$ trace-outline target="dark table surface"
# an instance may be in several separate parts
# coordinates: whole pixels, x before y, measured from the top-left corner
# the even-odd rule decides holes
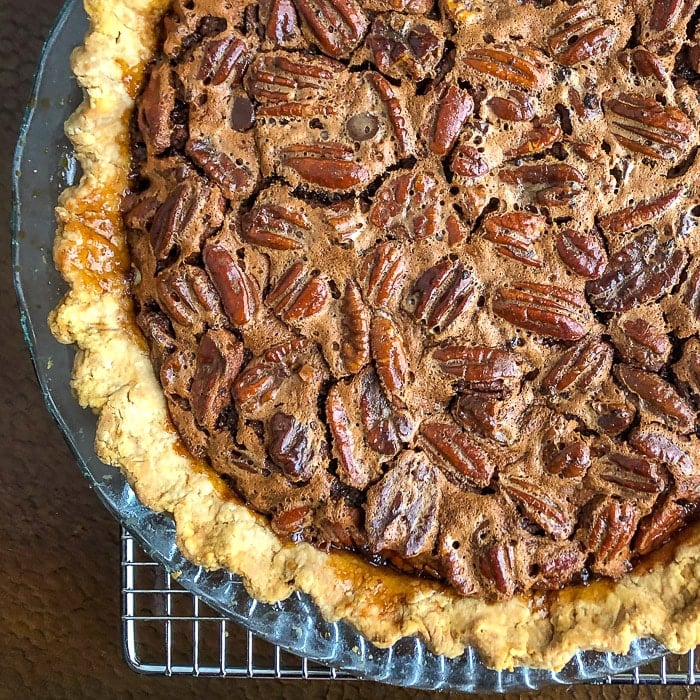
[[[44,407],[20,331],[9,262],[10,164],[22,113],[43,42],[59,10],[62,0],[0,0],[0,238],[0,434],[4,444],[0,463],[0,698],[109,698],[190,696],[281,699],[288,698],[426,698],[431,694],[356,682],[318,682],[188,678],[155,678],[136,675],[124,663],[120,647],[119,528],[88,487],[73,462],[73,458]],[[646,689],[590,686],[541,692],[540,697],[685,697],[687,689]]]

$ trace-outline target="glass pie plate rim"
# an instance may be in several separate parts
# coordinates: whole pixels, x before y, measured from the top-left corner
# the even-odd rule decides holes
[[[386,650],[374,647],[345,622],[328,623],[306,595],[296,593],[286,600],[272,605],[259,603],[249,596],[237,576],[223,571],[210,572],[187,561],[176,548],[174,523],[168,515],[155,513],[140,504],[120,471],[101,463],[94,453],[95,416],[78,405],[69,387],[74,348],[57,343],[48,329],[46,318],[67,288],[53,265],[51,253],[55,226],[53,210],[59,191],[77,181],[78,171],[71,147],[63,132],[63,123],[82,99],[69,67],[70,50],[80,44],[88,23],[80,0],[67,0],[44,46],[29,103],[24,116],[13,164],[12,264],[14,281],[23,332],[32,358],[45,403],[76,458],[78,466],[109,511],[135,536],[148,555],[177,575],[178,583],[224,614],[262,638],[296,654],[364,678],[404,687],[472,692],[524,690],[593,681],[651,661],[667,653],[664,647],[651,639],[636,640],[626,655],[588,651],[578,652],[560,673],[528,668],[497,672],[485,667],[472,648],[453,660],[430,653],[420,639],[405,638]]]

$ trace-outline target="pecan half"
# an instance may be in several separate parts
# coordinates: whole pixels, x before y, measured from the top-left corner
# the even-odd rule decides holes
[[[636,204],[616,212],[606,215],[599,220],[599,225],[605,232],[616,233],[626,233],[658,219],[675,205],[683,195],[686,189],[682,185],[671,190],[665,194],[653,200]]]
[[[474,102],[470,94],[465,90],[452,83],[442,83],[436,94],[429,129],[428,145],[431,152],[439,156],[446,156],[453,147],[466,120],[473,112]]]
[[[372,319],[370,329],[370,344],[372,356],[374,360],[377,374],[388,394],[393,395],[400,394],[407,380],[409,372],[409,365],[405,345],[397,326],[389,315],[380,311]]]
[[[508,94],[508,98],[497,96],[492,97],[487,104],[495,116],[506,121],[511,121],[520,122],[532,120],[535,115],[535,110],[532,100],[525,93],[515,90],[511,90]]]
[[[325,189],[338,190],[346,190],[355,189],[360,185],[368,183],[370,179],[370,173],[365,166],[354,161],[352,149],[340,143],[319,143],[315,144],[301,144],[281,149],[281,165],[291,169],[304,180]]]
[[[613,349],[598,337],[584,338],[563,353],[544,376],[540,385],[543,393],[553,396],[562,395],[568,396],[574,394],[587,391],[600,385],[609,374],[613,358]]]
[[[302,483],[308,481],[313,475],[317,466],[314,460],[314,453],[308,427],[292,416],[278,411],[270,419],[268,425],[268,451],[271,461],[294,483]]]
[[[602,274],[608,263],[608,257],[600,235],[595,231],[583,232],[568,228],[561,231],[556,242],[556,250],[563,262],[574,272],[587,279],[596,279]]]
[[[633,542],[633,548],[635,552],[641,555],[647,554],[657,549],[676,532],[686,525],[692,510],[688,505],[681,504],[671,498],[667,497],[661,506],[656,508],[652,513],[640,521],[637,533]]]
[[[164,269],[157,277],[156,286],[159,300],[162,307],[173,321],[181,325],[191,327],[197,327],[204,322],[210,325],[222,325],[223,311],[220,298],[210,278],[205,271],[198,267],[184,264]]]
[[[360,266],[359,275],[361,284],[368,303],[378,308],[386,308],[400,292],[406,275],[406,261],[401,249],[393,242],[382,242],[366,254]]]
[[[360,415],[366,441],[370,448],[381,455],[394,456],[400,451],[402,444],[407,442],[411,437],[414,431],[413,422],[408,412],[392,404],[383,391],[377,375],[373,372],[365,371],[360,377]]]
[[[313,512],[310,506],[303,505],[283,508],[274,514],[271,520],[270,524],[273,531],[280,535],[288,537],[302,531],[307,527],[311,525],[313,521]]]
[[[515,390],[519,386],[523,373],[522,363],[516,355],[508,351],[492,347],[477,346],[473,347],[452,345],[436,349],[433,353],[433,357],[438,363],[443,372],[460,380],[459,387],[470,391],[489,392],[509,392]]]
[[[334,58],[346,57],[358,46],[367,31],[369,22],[359,3],[354,0],[292,0],[303,22],[303,29],[310,40],[316,43],[323,52]]]
[[[342,341],[340,351],[343,364],[346,371],[352,374],[356,373],[370,361],[370,345],[369,341],[370,323],[370,314],[363,302],[360,291],[356,283],[351,280],[347,280],[341,304],[342,322]]]
[[[502,182],[512,185],[545,185],[535,191],[535,199],[539,204],[550,207],[566,205],[583,190],[584,176],[580,171],[572,166],[560,163],[538,163],[536,164],[522,165],[509,169],[501,170],[499,177]]]
[[[576,522],[572,506],[557,498],[546,489],[530,478],[501,474],[499,483],[503,492],[518,504],[526,516],[537,524],[548,534],[556,540],[563,540],[568,538],[573,531]]]
[[[372,54],[375,64],[382,73],[397,79],[408,77],[418,82],[433,72],[443,53],[444,37],[439,24],[420,18],[414,18],[394,13],[375,17],[365,43]]]
[[[207,331],[202,337],[197,350],[196,366],[190,391],[190,404],[193,415],[198,424],[208,430],[214,429],[221,413],[231,402],[231,386],[243,363],[243,345],[229,332],[222,329]]]
[[[660,32],[671,28],[683,17],[687,16],[691,10],[692,4],[684,0],[654,0],[651,10],[649,21],[649,28],[653,31]]]
[[[172,134],[171,115],[175,107],[175,92],[170,83],[171,69],[168,64],[161,64],[152,70],[146,83],[138,110],[138,125],[145,142],[153,148],[156,153],[160,153],[171,147]]]
[[[249,169],[244,165],[239,165],[225,153],[219,152],[209,143],[201,139],[189,141],[186,147],[186,153],[206,174],[210,179],[220,186],[225,196],[231,199],[241,198],[249,195],[255,184],[255,178]]]
[[[251,243],[267,248],[286,251],[301,249],[304,245],[305,237],[310,229],[310,224],[303,212],[274,204],[261,204],[256,206],[249,212],[242,217],[242,229],[243,237]]]
[[[499,542],[479,552],[477,563],[480,575],[493,587],[498,594],[504,597],[511,597],[516,590],[518,582],[516,574],[515,550],[513,544],[506,542]]]
[[[494,313],[517,326],[534,332],[538,334],[562,340],[577,340],[586,335],[593,322],[592,314],[583,295],[577,292],[551,285],[524,282],[498,288],[491,303]]]
[[[202,56],[196,78],[207,84],[217,86],[226,82],[228,88],[240,84],[244,73],[250,60],[245,42],[237,34],[233,33],[208,40],[202,46]]]
[[[291,48],[298,45],[301,34],[298,17],[295,9],[292,0],[260,0],[258,5],[259,11],[259,17],[264,29],[264,38],[278,46]]]
[[[525,133],[521,142],[518,146],[505,152],[506,157],[511,158],[524,157],[541,153],[552,147],[556,142],[560,141],[563,135],[561,127],[557,124],[551,124],[536,127]]]
[[[589,525],[582,534],[583,544],[595,555],[591,568],[597,573],[617,579],[629,569],[630,542],[635,533],[640,516],[640,511],[631,503],[606,496],[591,508]]]
[[[602,17],[596,16],[592,7],[587,2],[576,5],[560,14],[555,20],[554,32],[548,36],[548,44],[555,60],[563,65],[572,66],[583,61],[601,59],[608,54],[617,36],[617,31],[614,26],[605,24]]]
[[[636,94],[622,94],[617,97],[605,100],[604,104],[611,131],[619,143],[630,151],[655,159],[674,161],[692,146],[695,131],[692,121],[678,107],[661,105],[655,99]]]
[[[542,267],[542,261],[533,244],[541,237],[545,230],[546,220],[542,215],[514,211],[506,213],[487,216],[484,222],[485,233],[484,238],[496,244],[496,249],[500,254],[533,267]]]
[[[432,174],[420,172],[402,174],[385,182],[376,193],[369,218],[372,223],[383,231],[399,237],[407,236],[418,240],[436,236],[441,222],[437,180]]]
[[[606,270],[600,278],[587,283],[585,287],[592,304],[599,310],[617,312],[628,311],[636,306],[658,298],[674,286],[677,282],[686,260],[685,250],[672,239],[661,239],[653,229],[646,229],[610,257]]]
[[[463,431],[452,423],[424,422],[420,429],[421,445],[432,462],[437,466],[444,470],[447,476],[456,476],[458,483],[465,483],[469,486],[480,488],[486,487],[490,482],[495,469],[495,464],[486,452]]]
[[[370,548],[375,552],[390,550],[411,557],[427,552],[431,552],[437,535],[439,523],[438,518],[441,502],[440,476],[438,470],[419,453],[405,451],[398,459],[395,466],[376,484],[367,491],[366,516],[366,526]]]
[[[283,102],[302,102],[319,99],[335,87],[341,74],[345,69],[343,64],[321,56],[311,56],[307,55],[302,58],[294,54],[286,53],[261,54],[255,58],[247,72],[245,80],[247,90],[250,97],[265,105]]]
[[[631,391],[637,395],[643,408],[649,411],[654,417],[670,427],[684,433],[693,432],[698,416],[691,406],[677,391],[672,385],[654,373],[648,372],[629,365],[619,365],[616,369],[616,373],[621,382]]]
[[[411,139],[408,127],[408,120],[404,115],[403,108],[398,95],[389,82],[381,75],[377,73],[370,73],[366,75],[368,80],[385,106],[395,139],[398,153],[401,158],[406,157],[410,154]]]
[[[323,277],[310,275],[305,269],[303,263],[299,261],[291,265],[280,277],[276,283],[269,291],[265,299],[266,303],[284,320],[290,322],[298,322],[321,312],[329,298],[330,292],[327,283]]]
[[[548,71],[546,67],[545,58],[539,51],[519,46],[514,52],[498,48],[483,47],[466,51],[461,56],[463,63],[476,72],[511,84],[517,87],[529,90],[542,89],[548,77]]]
[[[243,326],[251,320],[258,310],[260,303],[260,292],[256,281],[246,271],[235,257],[221,244],[208,240],[203,249],[203,259],[208,273],[220,297],[226,314],[231,322],[237,326]]]
[[[468,144],[462,143],[455,148],[452,154],[450,161],[450,168],[454,174],[463,177],[478,178],[483,176],[490,172],[490,167],[483,155],[479,152],[477,148]]]
[[[574,441],[561,445],[550,443],[545,445],[543,449],[543,458],[546,472],[568,478],[581,478],[585,475],[590,465],[590,449],[586,443],[579,441]]]
[[[659,327],[659,323],[652,323],[642,318],[628,318],[623,320],[617,325],[612,327],[612,333],[613,341],[625,362],[636,365],[646,370],[658,372],[666,362],[672,349],[671,343],[664,329]]]
[[[463,314],[476,295],[476,282],[474,274],[459,261],[444,260],[425,271],[413,284],[409,294],[404,303],[406,310],[418,321],[425,324],[428,328],[442,331]]]
[[[662,493],[666,485],[666,481],[658,465],[643,457],[610,452],[605,458],[605,465],[599,477],[604,481],[615,484],[631,491],[637,495]]]
[[[452,414],[456,422],[468,432],[476,431],[478,434],[502,444],[512,444],[518,433],[518,425],[522,409],[515,403],[503,399],[496,393],[478,392],[466,392],[458,396],[452,407]]]

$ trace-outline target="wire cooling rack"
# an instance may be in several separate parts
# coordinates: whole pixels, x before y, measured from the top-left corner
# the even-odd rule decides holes
[[[355,678],[343,671],[326,667],[296,656],[257,638],[249,632],[210,608],[196,596],[173,581],[164,568],[147,557],[127,530],[122,530],[121,542],[122,594],[122,631],[124,656],[129,666],[139,673],[168,676],[183,675],[247,678],[347,680]],[[700,676],[696,660],[700,649],[681,656],[672,655],[641,668],[601,679],[599,683],[650,685],[696,685]]]

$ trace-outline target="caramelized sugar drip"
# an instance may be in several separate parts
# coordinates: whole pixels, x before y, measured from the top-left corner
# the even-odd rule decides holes
[[[349,548],[421,575],[445,579],[464,596],[508,597],[533,588],[556,589],[592,575],[619,578],[636,558],[657,549],[693,517],[700,495],[700,269],[698,128],[700,51],[693,3],[599,1],[538,3],[353,0],[263,0],[252,4],[177,0],[163,22],[164,43],[138,100],[133,139],[134,186],[124,210],[134,264],[136,308],[176,426],[191,452],[208,460],[280,535],[326,547]]]

